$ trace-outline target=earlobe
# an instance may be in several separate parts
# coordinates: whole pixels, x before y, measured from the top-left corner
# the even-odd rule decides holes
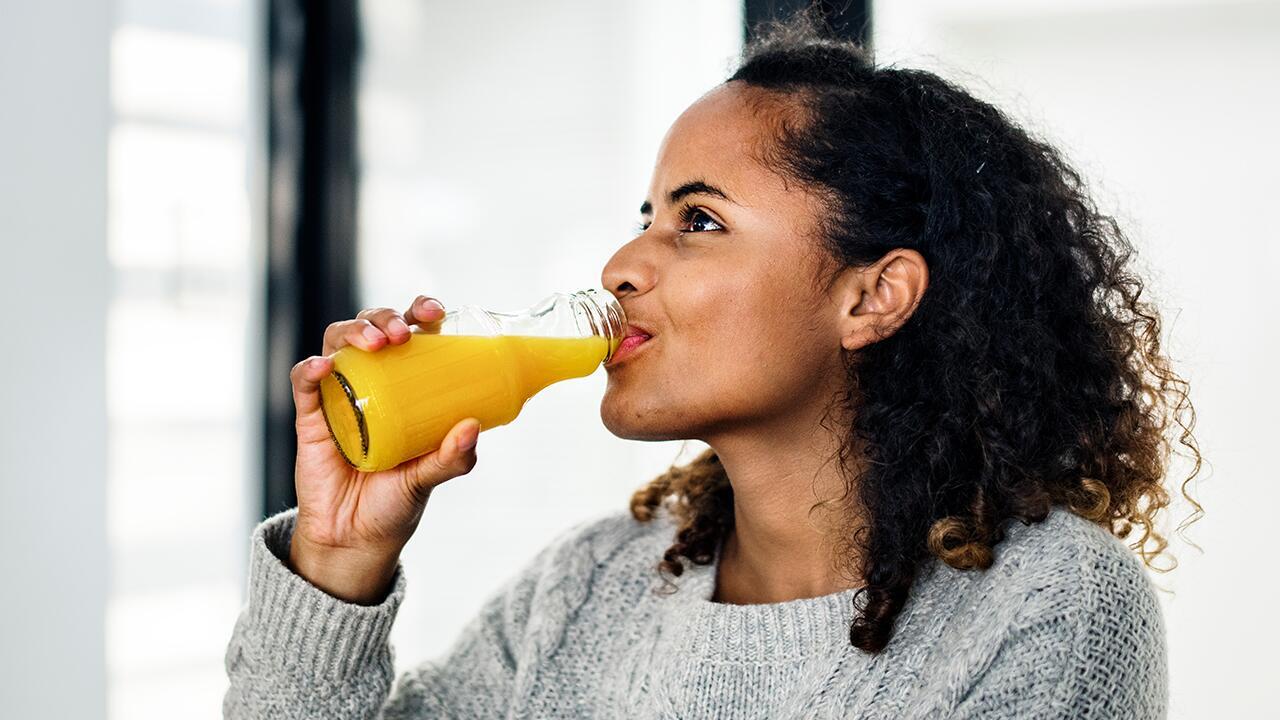
[[[846,334],[842,339],[842,347],[848,351],[854,351],[859,349],[865,345],[865,343],[861,342],[860,333],[856,334]]]

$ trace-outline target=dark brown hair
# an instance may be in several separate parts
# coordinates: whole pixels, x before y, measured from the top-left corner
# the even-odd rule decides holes
[[[1114,219],[1098,212],[1080,176],[1052,146],[1033,137],[997,109],[929,71],[878,66],[860,45],[826,37],[810,15],[801,14],[771,26],[750,44],[729,82],[744,83],[794,112],[775,126],[776,139],[763,161],[829,199],[821,240],[835,270],[870,265],[894,248],[916,249],[930,265],[930,285],[916,311],[895,334],[846,356],[847,389],[828,413],[851,418],[838,456],[847,482],[845,525],[836,541],[852,577],[861,578],[849,642],[869,653],[885,649],[920,566],[932,556],[957,569],[989,568],[1009,517],[1027,524],[1044,520],[1052,505],[1061,505],[1123,539],[1142,529],[1131,545],[1154,570],[1152,562],[1169,545],[1156,528],[1157,517],[1171,502],[1163,482],[1172,448],[1166,433],[1175,423],[1196,464],[1181,490],[1201,516],[1204,510],[1185,490],[1201,465],[1187,383],[1176,375],[1161,350],[1159,313],[1141,297],[1144,284],[1128,266],[1135,251]],[[679,522],[676,536],[658,569],[681,576],[684,559],[706,566],[734,523],[732,486],[712,449],[685,465],[673,468],[632,495],[631,513],[646,522],[664,505]]]

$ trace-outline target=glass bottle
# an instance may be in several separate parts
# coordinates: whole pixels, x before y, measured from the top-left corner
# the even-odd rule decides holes
[[[622,307],[609,292],[596,288],[570,293],[553,293],[531,307],[515,313],[496,312],[464,305],[425,327],[414,325],[409,341],[370,352],[349,344],[333,353],[334,370],[320,384],[322,410],[336,447],[351,466],[366,472],[384,470],[437,449],[452,425],[467,417],[479,418],[482,431],[512,422],[530,397],[557,381],[586,376],[611,357],[625,335],[626,321]]]

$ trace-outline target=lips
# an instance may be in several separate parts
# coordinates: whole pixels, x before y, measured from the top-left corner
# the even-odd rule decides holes
[[[641,327],[633,324],[629,324],[626,336],[612,355],[605,367],[611,367],[626,359],[640,346],[650,339],[651,335]]]
[[[643,335],[643,336],[652,337],[653,333],[643,326],[632,321],[628,321],[626,335],[628,337]]]

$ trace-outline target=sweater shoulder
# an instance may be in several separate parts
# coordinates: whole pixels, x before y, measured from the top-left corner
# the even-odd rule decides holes
[[[932,678],[916,702],[931,709],[912,716],[1023,717],[1059,708],[1063,717],[1159,717],[1167,697],[1167,652],[1165,627],[1154,585],[1141,559],[1127,543],[1104,527],[1056,505],[1045,518],[1025,524],[1019,519],[1005,520],[1003,538],[993,546],[993,563],[985,569],[958,570],[938,561],[931,564],[930,580],[923,585],[911,628],[898,652],[912,657],[921,642],[930,646],[912,668],[926,668],[931,663],[955,663],[955,676]]]
[[[1017,519],[1006,520],[1004,537],[994,548],[995,558],[991,567],[987,569],[989,590],[1026,605],[1026,614],[1077,607],[1086,613],[1123,612],[1140,616],[1143,622],[1160,622],[1160,612],[1154,584],[1143,562],[1128,544],[1103,527],[1061,506],[1054,506],[1043,520],[1026,524]]]
[[[1111,574],[1125,572],[1143,571],[1143,564],[1131,548],[1121,539],[1102,526],[1075,513],[1067,508],[1055,505],[1042,521],[1027,523],[1015,518],[1006,520],[1004,526],[1004,539],[997,547],[997,556],[1008,562],[1031,568],[1042,567],[1048,570],[1074,568],[1081,568],[1083,572]]]
[[[542,551],[536,561],[545,579],[568,579],[561,576],[574,575],[579,582],[590,582],[598,569],[621,563],[650,552],[654,543],[671,539],[673,530],[669,520],[661,515],[649,521],[638,521],[627,508],[596,512],[574,523],[555,536]]]
[[[642,523],[631,516],[629,510],[611,510],[592,514],[572,524],[553,537],[512,582],[514,587],[524,586],[521,615],[531,621],[531,641],[548,653],[558,646],[567,625],[592,595],[615,597],[614,586],[625,582],[624,575],[645,553],[646,540],[664,532],[661,522]]]

